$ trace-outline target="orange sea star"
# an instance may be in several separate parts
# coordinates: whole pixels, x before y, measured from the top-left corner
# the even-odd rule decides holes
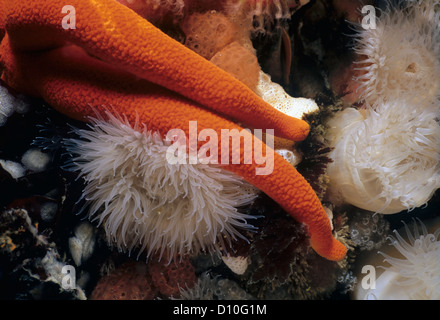
[[[112,106],[115,113],[126,115],[130,122],[136,121],[136,117],[150,129],[165,135],[171,129],[179,128],[189,135],[188,121],[197,120],[199,131],[205,128],[214,129],[220,138],[222,129],[243,129],[227,118],[231,118],[255,128],[273,128],[278,136],[298,140],[304,139],[308,133],[308,125],[301,120],[285,116],[267,104],[239,81],[169,37],[129,9],[113,0],[73,0],[69,2],[76,10],[76,29],[63,29],[61,22],[65,15],[61,11],[66,2],[59,0],[38,0],[16,1],[0,0],[0,25],[5,31],[0,47],[0,61],[2,65],[2,77],[11,87],[25,94],[41,97],[59,111],[74,118],[84,120],[98,110],[104,115],[106,110],[103,106]],[[332,236],[330,221],[312,188],[296,170],[280,156],[275,153],[273,173],[265,176],[255,175],[255,169],[260,166],[256,163],[244,164],[244,147],[240,145],[241,164],[224,165],[226,169],[236,173],[260,189],[276,201],[297,220],[308,225],[312,246],[317,253],[330,260],[340,260],[345,256],[346,248]],[[229,158],[235,153],[230,145]],[[219,145],[218,155],[221,160],[222,150]],[[251,133],[251,139],[256,139]]]

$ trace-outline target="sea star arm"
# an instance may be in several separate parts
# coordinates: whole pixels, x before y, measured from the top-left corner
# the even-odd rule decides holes
[[[50,49],[61,45],[66,42],[71,42],[85,49],[89,54],[127,71],[137,76],[158,84],[189,98],[214,111],[254,128],[275,129],[275,135],[297,141],[301,141],[308,135],[309,127],[306,122],[283,114],[266,103],[241,82],[173,39],[128,8],[114,0],[72,0],[68,2],[76,11],[75,29],[63,29],[62,20],[66,13],[62,13],[62,9],[66,4],[66,0],[52,0],[48,1],[36,0],[16,1],[0,0],[4,12],[5,26],[14,50],[18,52],[32,52]]]
[[[39,54],[15,53],[10,46],[7,34],[0,45],[0,57],[5,68],[6,80],[21,92],[32,89],[31,93],[42,97],[55,108],[71,117],[84,120],[84,116],[94,116],[97,109],[104,116],[108,108],[118,116],[125,115],[132,124],[137,120],[147,125],[148,129],[157,131],[164,135],[170,130],[177,128],[183,130],[189,138],[189,121],[198,121],[198,132],[206,128],[214,129],[221,138],[221,129],[235,129],[242,131],[240,126],[211,112],[175,93],[144,80],[136,78],[131,74],[90,57],[81,49],[75,46],[65,47]],[[274,171],[268,175],[255,175],[256,168],[263,166],[256,163],[244,164],[244,146],[240,145],[240,150],[234,150],[231,143],[229,153],[229,161],[232,163],[232,153],[240,152],[240,164],[227,164],[225,168],[238,174],[264,192],[282,206],[292,217],[308,226],[312,247],[320,255],[331,260],[340,260],[345,256],[346,248],[333,237],[330,222],[315,192],[297,170],[280,156],[274,152]],[[218,152],[220,163],[222,150],[220,142]],[[253,141],[258,138],[248,133]],[[199,142],[198,149],[204,144]]]

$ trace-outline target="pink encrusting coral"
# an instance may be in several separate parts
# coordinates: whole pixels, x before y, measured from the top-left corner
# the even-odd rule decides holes
[[[185,18],[181,26],[182,29],[186,36],[184,44],[189,48],[203,57],[209,60],[218,52],[233,42],[239,40],[240,36],[240,31],[239,26],[234,23],[224,14],[216,11],[210,11],[203,13],[195,13]]]
[[[188,258],[178,262],[172,262],[169,264],[152,260],[147,264],[144,262],[128,261],[118,267],[107,275],[102,276],[93,290],[90,296],[90,300],[151,300],[160,297],[164,298],[179,297],[181,288],[191,288],[196,284],[197,280],[194,268]]]
[[[238,79],[251,89],[255,91],[259,82],[260,72],[261,69],[256,56],[237,41],[235,41],[216,53],[210,60],[213,63]]]
[[[89,299],[94,300],[152,300],[157,296],[158,290],[152,286],[152,282],[151,277],[148,272],[147,267],[145,263],[129,262],[120,266],[108,275],[103,276],[95,287],[90,296]]]

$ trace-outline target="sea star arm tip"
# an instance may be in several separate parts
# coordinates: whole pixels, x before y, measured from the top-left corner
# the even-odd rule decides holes
[[[311,245],[315,252],[327,259],[333,261],[339,261],[343,259],[346,255],[347,249],[341,242],[336,239],[332,237],[326,241],[322,241],[320,238],[318,242],[312,235],[311,240]]]

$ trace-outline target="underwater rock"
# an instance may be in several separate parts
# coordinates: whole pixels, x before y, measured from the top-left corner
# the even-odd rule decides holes
[[[215,243],[215,250],[194,250],[197,255],[170,262],[166,259],[168,244],[159,244],[147,259],[148,249],[139,255],[148,262],[127,262],[127,253],[118,252],[113,238],[108,247],[110,233],[78,220],[88,218],[79,212],[88,195],[82,195],[83,181],[73,172],[65,172],[65,160],[72,161],[72,154],[65,149],[65,138],[77,139],[71,127],[87,128],[40,105],[31,109],[31,116],[21,115],[30,106],[16,97],[0,89],[0,118],[8,119],[0,128],[0,179],[0,205],[14,209],[0,214],[0,297],[20,299],[83,299],[91,293],[94,285],[98,284],[90,297],[94,299],[186,299],[194,300],[289,299],[338,299],[361,284],[362,276],[352,270],[353,259],[376,250],[385,243],[390,219],[399,219],[399,215],[385,216],[352,208],[349,215],[341,214],[340,197],[332,197],[328,191],[332,146],[326,143],[328,127],[325,120],[336,111],[352,106],[364,118],[353,122],[358,125],[368,114],[357,90],[364,72],[356,72],[352,68],[368,66],[360,64],[361,56],[352,55],[343,39],[353,40],[344,19],[356,22],[361,18],[358,1],[313,0],[308,8],[292,14],[309,1],[291,0],[272,1],[262,0],[118,0],[161,28],[164,32],[183,43],[192,44],[181,29],[191,16],[204,16],[195,33],[194,50],[211,54],[211,49],[220,47],[211,61],[251,87],[255,87],[255,79],[268,83],[265,97],[275,96],[274,106],[303,118],[302,110],[312,106],[312,114],[304,114],[304,118],[310,125],[310,136],[302,143],[276,138],[274,150],[298,170],[316,192],[331,220],[333,235],[348,248],[347,258],[338,263],[325,260],[311,250],[306,226],[296,222],[263,193],[259,193],[250,186],[238,186],[243,193],[258,196],[255,203],[237,209],[239,213],[256,218],[252,223],[256,228],[236,228],[244,238],[231,236],[230,241],[223,241],[224,233],[209,243]],[[431,146],[432,152],[413,153],[407,160],[434,158],[439,153],[435,143],[438,139],[432,116],[438,103],[430,98],[439,82],[427,72],[432,82],[433,89],[425,93],[432,104],[420,104],[415,113],[407,112],[414,106],[407,101],[401,103],[408,115],[402,116],[402,109],[392,108],[391,122],[410,119],[416,134],[407,139],[419,147],[425,144]],[[290,83],[275,76],[274,64],[262,63],[266,77],[261,77],[259,64],[274,50],[283,31],[292,43],[294,58]],[[21,158],[31,147],[47,153],[50,161],[40,168],[21,165]],[[434,23],[439,16],[432,6],[437,0],[407,0],[421,11],[416,18]],[[76,290],[64,290],[62,268],[73,263],[78,270]],[[423,297],[419,279],[413,287],[399,287],[406,297]],[[405,65],[406,76],[420,79],[421,64],[410,62]],[[433,171],[425,170],[425,183],[431,183],[437,178],[435,162],[425,161]],[[129,238],[133,232],[132,226],[115,221],[112,230],[119,230]],[[397,255],[387,253],[389,261],[396,267],[404,264]],[[376,124],[371,123],[370,130],[358,136],[365,141],[372,137]],[[100,219],[101,209],[109,205],[112,214],[112,203],[103,201],[94,218]],[[436,260],[425,251],[427,259],[418,258],[413,265]],[[425,236],[423,245],[432,248],[428,241],[436,234],[429,229],[430,236]],[[118,163],[129,172],[133,166],[122,159]],[[377,290],[389,289],[380,278]],[[123,186],[130,178],[124,173],[119,182]],[[381,107],[374,105],[373,111],[384,117]],[[395,297],[383,290],[376,297]],[[157,189],[168,189],[150,177]],[[333,62],[353,60],[354,64],[346,65]],[[170,203],[170,212],[183,203]],[[124,196],[128,187],[113,193]],[[429,287],[428,293],[435,298],[436,291]],[[280,64],[280,55],[269,56]],[[418,108],[431,110],[431,118],[423,111]],[[423,59],[428,55],[424,54],[412,60]],[[334,101],[330,89],[336,89]],[[363,153],[369,147],[358,146]],[[418,275],[436,275],[429,271]],[[436,285],[436,277],[427,281]],[[202,183],[210,190],[212,183]],[[412,245],[408,240],[401,248]],[[382,104],[390,107],[393,100]],[[427,28],[420,34],[426,38]],[[424,118],[427,126],[419,125]],[[109,161],[116,158],[106,155]],[[14,111],[10,106],[15,100]],[[189,225],[180,223],[182,228]]]
[[[66,275],[63,268],[68,265],[59,255],[56,244],[49,237],[38,230],[39,224],[32,221],[26,210],[20,209],[18,210],[9,210],[3,211],[0,215],[0,256],[7,256],[9,261],[14,264],[8,271],[8,275],[10,283],[6,282],[8,286],[17,287],[25,286],[28,292],[20,292],[18,288],[8,294],[17,296],[11,298],[27,297],[27,295],[36,299],[44,299],[50,297],[46,289],[55,287],[58,297],[63,297],[66,299],[79,299],[83,300],[86,298],[84,290],[80,286],[73,284],[65,287],[63,280]],[[26,276],[14,278],[20,274]]]

